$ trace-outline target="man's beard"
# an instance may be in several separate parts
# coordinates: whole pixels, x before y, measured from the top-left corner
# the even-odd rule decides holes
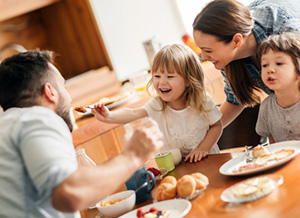
[[[59,100],[58,105],[55,112],[64,120],[68,127],[71,133],[73,129],[72,121],[71,123],[70,110],[70,106],[68,109],[67,107],[64,103],[64,99],[60,93],[59,94]]]

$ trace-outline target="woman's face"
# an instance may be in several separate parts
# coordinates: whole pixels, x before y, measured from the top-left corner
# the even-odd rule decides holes
[[[220,70],[222,69],[231,62],[236,59],[233,57],[235,57],[237,50],[236,44],[232,41],[228,43],[227,44],[221,41],[218,41],[216,36],[208,34],[206,34],[198,30],[194,30],[193,32],[193,36],[196,44],[201,50],[201,57],[203,61],[209,61],[213,63],[216,69]]]

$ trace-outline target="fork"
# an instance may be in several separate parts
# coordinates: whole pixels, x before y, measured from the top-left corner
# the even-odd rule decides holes
[[[254,157],[250,156],[250,153],[247,145],[245,145],[245,151],[246,159],[246,163],[249,164],[254,162]]]
[[[97,109],[97,108],[89,106],[84,106],[84,108],[93,109]]]

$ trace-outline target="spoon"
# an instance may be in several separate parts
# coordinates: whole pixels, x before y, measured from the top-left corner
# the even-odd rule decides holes
[[[147,186],[148,182],[144,182],[143,184],[136,189],[134,193],[136,193],[140,190],[146,186]]]

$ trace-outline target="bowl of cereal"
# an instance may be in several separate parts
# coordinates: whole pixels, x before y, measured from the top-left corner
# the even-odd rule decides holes
[[[132,210],[135,204],[136,196],[134,191],[132,190],[128,190],[120,192],[109,196],[96,204],[97,209],[105,216],[111,218],[118,217]]]

